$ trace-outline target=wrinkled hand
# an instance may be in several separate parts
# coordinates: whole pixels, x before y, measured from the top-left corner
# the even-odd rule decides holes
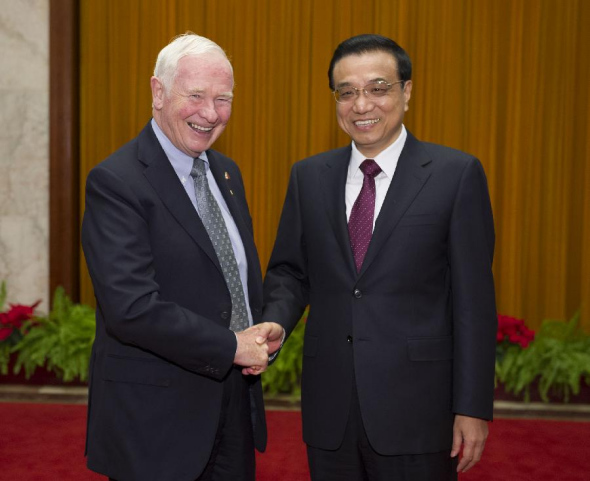
[[[256,366],[256,374],[263,372],[268,367],[268,346],[264,330],[261,335],[258,324],[243,331],[236,333],[238,344],[234,360],[234,364],[245,367]]]
[[[476,464],[481,458],[485,445],[488,434],[488,422],[482,419],[460,415],[456,415],[453,428],[453,441],[451,457],[454,457],[458,455],[463,444],[463,453],[457,468],[457,472],[466,472]]]
[[[258,344],[262,345],[264,344],[268,346],[266,362],[264,365],[253,364],[248,367],[246,367],[241,371],[245,375],[258,375],[265,371],[268,366],[268,355],[272,354],[280,348],[284,333],[283,327],[276,323],[270,322],[265,322],[251,327],[258,335],[255,340]]]

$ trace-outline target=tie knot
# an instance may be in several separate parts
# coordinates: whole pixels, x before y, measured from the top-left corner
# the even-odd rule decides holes
[[[194,157],[193,166],[190,173],[191,177],[195,178],[206,175],[205,174],[205,161],[199,157],[195,158]]]
[[[360,166],[361,170],[365,176],[368,176],[373,178],[381,172],[382,170],[376,162],[372,159],[365,159]]]

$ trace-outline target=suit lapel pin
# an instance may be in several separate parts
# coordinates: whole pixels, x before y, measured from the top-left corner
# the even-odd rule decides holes
[[[230,180],[230,177],[227,171],[225,171],[224,174],[224,176],[226,180]],[[232,196],[234,195],[233,191],[230,189],[229,191]]]

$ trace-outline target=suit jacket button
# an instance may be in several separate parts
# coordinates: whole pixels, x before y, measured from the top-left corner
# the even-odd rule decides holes
[[[224,320],[225,320],[229,319],[230,315],[227,311],[223,311],[222,313],[221,311],[220,317]]]
[[[347,342],[349,343],[353,343],[353,337],[349,335],[348,337],[347,335]]]
[[[359,289],[355,289],[353,293],[354,297],[358,299],[360,299],[362,297],[362,293]]]

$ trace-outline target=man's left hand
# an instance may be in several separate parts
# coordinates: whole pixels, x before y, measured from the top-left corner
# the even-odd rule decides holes
[[[453,441],[451,457],[456,457],[459,453],[463,444],[463,453],[457,468],[457,472],[466,472],[480,460],[483,452],[488,433],[488,424],[486,420],[462,415],[455,415],[453,431]]]

